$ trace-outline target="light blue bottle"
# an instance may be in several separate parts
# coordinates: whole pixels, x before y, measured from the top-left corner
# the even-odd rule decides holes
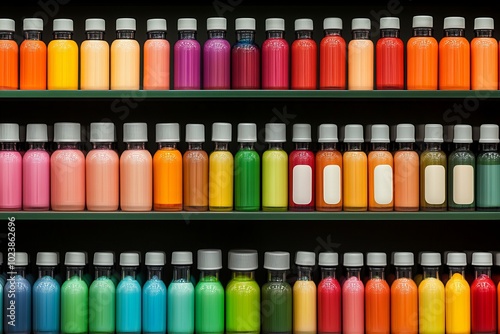
[[[3,320],[4,330],[5,334],[31,334],[31,315],[32,301],[31,297],[32,293],[32,286],[26,278],[26,268],[28,265],[28,253],[24,252],[17,252],[13,254],[15,258],[13,262],[9,262],[9,267],[3,293],[3,310],[4,316]]]
[[[139,253],[135,252],[125,252],[120,254],[120,265],[122,269],[122,277],[116,289],[116,333],[132,333],[141,334],[141,285],[136,279],[137,268],[140,264],[139,257]]]
[[[176,251],[172,253],[171,263],[173,266],[173,278],[168,287],[167,296],[167,311],[168,317],[167,321],[169,334],[190,334],[194,333],[194,306],[195,290],[190,277],[190,267],[193,263],[192,256],[192,252],[186,251]]]
[[[95,252],[93,260],[95,271],[95,279],[91,284],[89,288],[89,333],[114,334],[115,330],[115,321],[116,285],[111,279],[111,271],[114,265],[114,253],[110,252]]]
[[[57,265],[57,253],[53,252],[38,252],[36,262],[38,269],[38,277],[33,286],[32,292],[33,304],[33,332],[36,334],[58,334],[60,330],[60,303],[61,293],[60,284],[54,279],[55,268]]]
[[[143,287],[142,294],[143,297],[142,302],[142,334],[148,334],[154,333],[163,334],[167,332],[167,288],[162,278],[162,273],[165,262],[165,252],[147,252],[145,256],[145,264],[148,270],[148,278]]]

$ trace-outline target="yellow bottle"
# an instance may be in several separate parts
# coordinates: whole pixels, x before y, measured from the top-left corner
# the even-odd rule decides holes
[[[96,18],[94,19],[89,19],[85,20],[86,39],[80,46],[80,90],[109,90],[109,46],[108,42],[104,40],[105,24],[105,20]]]
[[[344,142],[347,143],[347,149],[343,156],[343,185],[344,211],[367,211],[368,203],[368,170],[367,155],[362,149],[362,144],[364,141],[362,125],[358,124],[345,125],[345,131]]]
[[[232,127],[230,123],[214,123],[212,129],[212,140],[215,144],[215,150],[210,154],[209,161],[209,211],[233,211],[233,194],[234,158],[232,154],[229,150],[229,144],[231,141],[232,131]]]
[[[469,333],[471,326],[470,293],[470,287],[464,276],[465,268],[467,264],[466,254],[461,252],[455,253],[447,253],[447,265],[449,268],[449,279],[446,284],[445,289],[445,308],[446,330],[446,334],[456,334]]]
[[[47,86],[48,90],[78,90],[78,65],[79,60],[78,47],[77,43],[73,39],[73,21],[70,19],[54,19],[53,23],[54,39],[49,42],[47,50],[48,69],[47,80],[48,78]]]
[[[443,284],[439,277],[439,269],[441,265],[441,253],[427,252],[429,253],[422,253],[421,262],[423,269],[423,279],[418,286],[419,316],[419,333],[424,334],[434,334],[445,333],[445,289]]]
[[[298,278],[293,287],[293,334],[316,334],[317,326],[316,320],[317,318],[317,288],[315,283],[312,279],[312,271],[315,264],[315,253],[306,251],[297,251],[295,263],[296,263],[298,272]]]
[[[139,90],[140,84],[140,46],[138,42],[135,38],[136,28],[136,20],[132,18],[120,18],[116,20],[116,38],[111,45],[111,90]]]
[[[286,125],[283,123],[268,123],[265,127],[265,140],[269,145],[268,149],[262,154],[262,211],[287,211],[288,207],[288,153],[283,149],[283,145],[286,141]]]

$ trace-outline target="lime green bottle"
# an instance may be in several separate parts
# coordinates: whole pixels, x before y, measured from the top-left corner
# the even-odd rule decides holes
[[[262,156],[262,211],[288,211],[288,155],[283,146],[286,141],[286,125],[282,123],[269,123],[265,125],[265,141],[269,146]]]
[[[91,284],[89,290],[89,329],[90,333],[107,333],[111,334],[115,332],[115,303],[116,287],[114,283],[111,279],[111,271],[114,265],[114,254],[110,252],[95,252],[93,262],[95,269],[95,279]]]
[[[67,252],[65,255],[65,265],[67,269],[67,277],[61,288],[61,333],[66,334],[81,334],[88,333],[88,305],[89,293],[87,283],[82,279],[83,275],[83,270],[86,263],[86,256],[84,252]]]

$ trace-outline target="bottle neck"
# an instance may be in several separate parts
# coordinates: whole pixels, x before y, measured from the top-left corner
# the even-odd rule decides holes
[[[100,277],[111,277],[112,269],[112,267],[110,266],[96,266],[95,269],[95,277],[96,279]]]
[[[337,150],[337,143],[331,142],[325,142],[320,144],[320,150]]]
[[[370,270],[370,279],[385,279],[385,276],[384,267],[370,267],[369,272]]]
[[[312,31],[308,30],[300,30],[295,32],[296,38],[297,39],[312,39]]]
[[[476,266],[475,269],[475,277],[477,278],[482,275],[484,275],[490,277],[491,275],[491,267],[480,266]]]
[[[465,33],[464,29],[458,28],[451,28],[449,29],[445,29],[444,32],[444,36],[447,37],[464,37]]]
[[[459,267],[451,266],[449,268],[449,275],[450,277],[454,275],[455,274],[459,274],[463,276],[465,275],[465,268],[463,267],[457,266]]]
[[[190,142],[189,144],[188,142],[188,150],[202,150],[203,148],[203,143],[194,142]]]
[[[166,39],[166,31],[150,31],[148,32],[147,33],[147,39]]]
[[[135,34],[136,32],[132,30],[119,30],[117,31],[116,32],[116,39],[135,39]]]
[[[188,40],[186,39],[195,40],[196,38],[197,32],[195,31],[190,30],[188,31],[180,31],[178,34],[179,41],[180,40]]]
[[[362,151],[362,143],[346,143],[346,150],[349,151]]]
[[[224,30],[212,30],[208,31],[208,38],[211,39],[225,39],[226,37],[226,31]]]
[[[77,277],[81,279],[83,275],[83,271],[84,267],[83,266],[79,267],[81,266],[76,267],[71,266],[67,267],[67,279],[69,279],[76,276]]]
[[[389,147],[389,143],[372,143],[372,151],[388,151]]]
[[[175,265],[173,269],[173,280],[176,281],[180,281],[180,280],[188,282],[190,279],[191,274],[190,273],[190,266],[184,265],[186,266],[179,266]]]
[[[127,150],[145,150],[146,144],[143,142],[128,142],[127,145]]]
[[[86,35],[87,40],[104,40],[104,32],[102,31],[88,31],[87,30]]]
[[[126,277],[132,277],[132,279],[136,279],[136,275],[137,267],[133,266],[125,266],[123,267],[122,268],[122,279],[124,279]]]
[[[61,40],[71,40],[73,35],[73,33],[68,31],[56,31],[58,32],[54,32],[54,39]]]
[[[251,280],[255,280],[255,272],[253,271],[233,271],[232,274],[232,278],[235,279],[242,279]]]
[[[55,267],[51,266],[40,266],[38,270],[38,277],[40,278],[48,276],[53,278],[55,274]]]
[[[352,30],[353,39],[357,40],[361,39],[366,40],[370,39],[370,31],[368,30],[354,30],[353,32]]]
[[[266,38],[269,39],[275,38],[278,39],[283,39],[284,37],[284,31],[272,30],[268,31],[266,31]]]
[[[42,38],[42,31],[41,31],[27,30],[29,31],[24,31],[24,39],[29,40],[41,40]]]
[[[0,40],[13,40],[14,38],[14,33],[12,32],[0,31]]]
[[[337,29],[327,29],[324,31],[324,35],[327,36],[340,36],[341,34],[341,30]]]
[[[296,142],[295,145],[295,150],[309,150],[310,146],[310,143],[306,142]]]
[[[20,276],[24,278],[26,277],[26,267],[24,266],[15,266],[13,271],[13,273],[14,271],[16,276]]]
[[[382,39],[383,38],[399,38],[400,32],[398,29],[383,29],[380,31]]]
[[[346,278],[348,279],[352,277],[357,277],[355,278],[360,279],[361,275],[361,268],[359,267],[347,267],[346,270]]]
[[[268,143],[268,150],[283,150],[283,143],[281,142],[272,142]]]
[[[406,278],[411,279],[412,277],[412,267],[398,267],[396,271],[396,279],[402,278]]]
[[[252,43],[255,41],[255,31],[251,30],[239,30],[237,31],[236,32],[236,40],[239,42],[243,42],[243,41],[247,42]]]
[[[241,142],[239,145],[240,150],[254,150],[254,142]]]
[[[65,149],[79,149],[78,144],[80,143],[74,142],[60,142],[58,143],[57,144],[57,148],[58,150]]]
[[[101,149],[112,150],[113,148],[113,143],[111,142],[94,142],[93,145],[93,149]]]
[[[413,36],[416,37],[432,37],[433,35],[433,29],[431,28],[426,28],[421,27],[417,28],[414,28],[413,31]]]
[[[441,149],[441,143],[433,142],[429,142],[424,145],[426,145],[426,149],[430,151],[440,151]]]
[[[227,142],[215,142],[215,146],[214,150],[217,151],[228,151],[229,149],[229,143]]]
[[[475,35],[475,37],[490,38],[494,37],[493,36],[493,30],[485,29],[479,29],[474,31]]]
[[[177,143],[175,142],[159,142],[158,144],[158,148],[161,149],[169,149],[176,150],[177,148]]]
[[[0,150],[3,151],[17,151],[17,143],[7,142],[0,142]]]
[[[162,279],[163,266],[148,266],[148,279],[153,279],[154,277],[160,280]]]
[[[321,267],[321,278],[323,279],[327,278],[331,278],[335,279],[336,277],[336,268],[334,267]]]
[[[466,143],[455,143],[455,149],[458,151],[466,151],[470,150],[470,144]]]
[[[45,150],[46,148],[46,143],[44,142],[30,142],[28,145],[28,149],[35,150]]]
[[[438,279],[439,277],[439,267],[424,267],[423,270],[423,277],[424,279],[429,278],[434,278]]]
[[[200,273],[200,279],[202,280],[206,278],[215,278],[216,281],[220,280],[219,279],[219,270],[201,270]]]
[[[309,266],[297,266],[298,275],[297,280],[307,281],[311,281],[312,279],[312,272],[313,268]]]
[[[485,152],[494,152],[498,150],[498,144],[494,143],[482,143],[481,146],[481,150]]]
[[[398,149],[402,151],[413,151],[414,149],[414,144],[410,142],[409,143],[403,142],[399,143],[398,144]]]

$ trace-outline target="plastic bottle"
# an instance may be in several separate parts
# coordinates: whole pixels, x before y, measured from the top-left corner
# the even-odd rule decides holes
[[[205,128],[204,124],[186,124],[185,142],[187,143],[188,147],[183,156],[183,207],[184,211],[208,211],[208,171],[209,161],[207,152],[202,148],[205,141]]]
[[[296,211],[313,211],[315,207],[315,156],[310,147],[311,139],[311,124],[298,123],[293,125],[293,136],[292,140],[295,146],[294,150],[289,154],[289,200],[289,210]]]
[[[229,144],[232,139],[232,125],[229,123],[216,122],[212,124],[212,140],[215,144],[214,151],[210,153],[209,160],[209,211],[233,211],[233,191],[234,163],[234,158],[232,154],[229,150]]]
[[[260,74],[261,70],[260,65],[260,61],[261,53],[260,48],[255,41],[256,22],[254,18],[238,18],[235,20],[236,42],[231,49],[231,89],[259,89],[261,85],[260,78]]]
[[[395,17],[382,17],[380,20],[380,37],[377,41],[376,46],[376,90],[400,90],[404,89],[404,44],[400,36],[400,25],[399,18]]]
[[[110,64],[110,47],[108,42],[104,39],[105,31],[105,19],[91,18],[85,20],[85,27],[86,39],[80,44],[80,90],[109,90],[110,84],[109,80],[110,72],[109,66]]]
[[[418,288],[413,278],[414,255],[410,252],[394,252],[394,265],[396,269],[396,278],[391,286],[391,333],[397,334],[418,333]]]
[[[289,89],[289,66],[290,48],[285,36],[285,20],[281,18],[269,18],[265,20],[266,38],[262,45],[262,89],[271,89],[284,90]]]
[[[21,210],[22,206],[22,186],[22,162],[23,158],[20,153],[18,147],[20,139],[19,136],[19,125],[14,123],[0,123],[0,210]]]
[[[344,135],[344,143],[346,143],[346,149],[343,155],[343,205],[344,211],[367,211],[368,205],[368,166],[366,153],[361,149],[364,142],[363,131],[363,126],[359,124],[349,124],[345,126]]]
[[[467,265],[467,260],[466,253],[462,252],[449,252],[447,255],[446,265],[447,264],[449,272],[449,279],[446,283],[445,288],[445,324],[446,332],[452,334],[457,334],[469,332],[471,327],[470,296],[470,288],[469,284],[465,278],[465,269]]]
[[[343,333],[347,334],[362,333],[365,327],[364,314],[364,300],[365,290],[363,282],[361,279],[361,270],[363,266],[363,254],[359,252],[346,252],[344,255],[343,264],[346,269],[346,279],[342,286],[342,315]]]
[[[318,263],[321,273],[321,279],[318,285],[317,290],[318,295],[317,297],[318,327],[317,329],[319,334],[325,334],[327,333],[338,334],[342,333],[342,323],[341,314],[342,310],[341,301],[342,292],[341,287],[336,275],[338,264],[338,253],[334,252],[319,252]]]
[[[286,141],[286,125],[283,123],[267,123],[265,126],[265,142],[269,144],[262,156],[262,211],[287,211],[288,207],[288,155],[283,146]]]
[[[79,86],[79,57],[78,46],[76,42],[73,38],[73,20],[69,19],[53,19],[53,38],[49,43],[47,49],[47,89],[52,90],[78,90]]]
[[[112,273],[112,269],[114,265],[114,254],[111,252],[95,252],[93,258],[93,263],[95,270],[95,277],[89,288],[89,333],[102,333],[111,334],[115,332],[116,298],[116,287],[111,278]]]
[[[234,202],[236,211],[259,211],[261,206],[260,195],[261,191],[260,186],[261,182],[260,173],[261,166],[260,157],[254,146],[257,141],[257,127],[255,123],[238,123],[238,129],[237,140],[240,146],[234,158]]]
[[[398,145],[397,150],[394,154],[394,211],[419,211],[419,162],[420,158],[414,147],[415,139],[415,126],[412,124],[402,123],[397,125],[396,130],[396,137],[395,141]]]
[[[47,44],[42,40],[43,26],[43,20],[40,18],[25,18],[23,21],[23,34],[24,38],[19,47],[19,88],[22,90],[47,90]]]
[[[347,51],[347,45],[345,40],[342,36],[343,23],[341,18],[335,17],[324,18],[323,25],[324,35],[320,42],[319,49],[319,89],[330,89],[345,90],[347,86],[346,85]]]
[[[465,35],[465,17],[444,17],[444,36],[439,42],[439,90],[470,90],[470,44]]]
[[[140,47],[139,43],[136,39],[136,20],[133,18],[118,18],[116,21],[116,38],[111,42],[110,55],[111,55],[110,62],[111,67],[110,86],[110,90],[138,90],[140,87]]]
[[[389,132],[389,126],[385,124],[376,124],[371,126],[371,140],[372,148],[368,155],[369,206],[369,211],[392,211],[394,204],[393,195],[394,191],[393,180],[394,159],[392,154],[389,150],[390,139]]]
[[[32,293],[33,310],[32,326],[33,332],[39,334],[48,333],[59,333],[60,329],[60,303],[61,291],[59,283],[55,279],[55,268],[58,264],[57,259],[57,253],[53,252],[38,252],[36,263],[38,267],[38,277],[33,286]]]
[[[167,35],[167,23],[165,19],[159,18],[147,19],[147,37],[143,47],[143,90],[170,90],[170,44],[166,37]]]
[[[499,134],[499,126],[496,124],[482,124],[480,127],[480,136],[479,141],[480,149],[477,155],[476,193],[476,206],[478,211],[495,211],[500,210],[500,188],[496,186],[500,181],[500,153],[498,152]]]
[[[423,279],[418,286],[418,291],[419,295],[418,299],[419,309],[419,333],[425,334],[438,333],[445,333],[445,289],[439,275],[441,264],[441,254],[436,252],[425,252],[421,254],[421,259],[420,264],[423,269]]]
[[[373,42],[370,38],[371,22],[369,18],[354,18],[351,25],[352,35],[352,39],[348,44],[348,51],[347,49],[348,58],[347,62],[348,68],[348,90],[373,90],[374,86],[374,46]]]
[[[312,90],[317,89],[317,61],[318,55],[317,44],[313,37],[313,21],[310,19],[295,19],[295,39],[292,43],[291,48],[291,89]]]
[[[390,288],[385,278],[385,272],[387,264],[387,255],[382,252],[369,252],[367,255],[366,263],[369,269],[369,278],[365,286],[365,308],[366,334],[383,333],[390,333]]]
[[[215,89],[219,90],[224,89],[230,89],[231,83],[231,75],[230,71],[231,67],[231,46],[226,37],[227,31],[227,19],[223,17],[211,17],[207,19],[207,30],[208,38],[203,45],[203,89]]]
[[[489,17],[477,17],[474,21],[474,36],[470,43],[471,57],[471,90],[498,90],[498,80],[499,76],[498,59],[499,54],[498,41],[493,37],[494,27],[494,19]]]
[[[165,265],[165,252],[155,252],[151,251],[146,253],[145,258],[145,264],[148,270],[148,278],[143,287],[142,292],[142,333],[146,333],[165,334],[167,330],[167,288],[163,280],[163,269]]]
[[[197,20],[193,18],[181,18],[177,20],[178,38],[174,45],[174,89],[179,90],[197,90],[201,88],[201,72],[200,68],[201,62],[201,48],[200,44],[197,40]]]
[[[83,271],[86,264],[86,256],[84,252],[65,252],[66,279],[61,288],[61,333],[66,334],[75,334],[88,333],[88,303],[89,293],[87,283],[82,279],[83,275]]]
[[[172,280],[168,286],[167,295],[167,316],[168,314],[167,324],[169,333],[188,334],[194,333],[195,323],[194,315],[195,311],[194,300],[195,302],[195,289],[191,280],[191,266],[193,263],[192,252],[188,251],[174,251],[172,254],[172,259],[171,263],[173,268],[173,275]]]
[[[0,21],[0,90],[17,90],[19,86],[18,80],[19,62],[19,48],[17,43],[14,39],[15,25],[15,21],[11,19],[3,18]]]
[[[472,261],[471,263],[474,268],[475,278],[470,287],[471,291],[471,333],[496,333],[497,329],[497,294],[496,287],[491,278],[491,268],[493,264],[493,258],[492,253],[486,252],[474,252],[472,255]]]
[[[298,251],[296,254],[295,263],[297,267],[297,279],[293,285],[293,332],[295,333],[312,334],[317,332],[317,287],[315,282],[312,278],[312,274],[314,267],[316,264],[315,253],[307,251]]]
[[[142,289],[141,285],[136,278],[137,269],[140,264],[139,252],[122,252],[120,255],[120,263],[122,275],[121,279],[116,289],[116,333],[135,333],[140,334],[142,327],[142,317],[141,313],[142,297]]]
[[[3,293],[3,332],[6,334],[30,334],[32,331],[32,286],[26,278],[26,272],[29,265],[28,253],[24,252],[9,253],[9,259],[13,256],[15,260],[8,262],[9,270]],[[12,305],[14,305],[14,322],[11,316]]]

